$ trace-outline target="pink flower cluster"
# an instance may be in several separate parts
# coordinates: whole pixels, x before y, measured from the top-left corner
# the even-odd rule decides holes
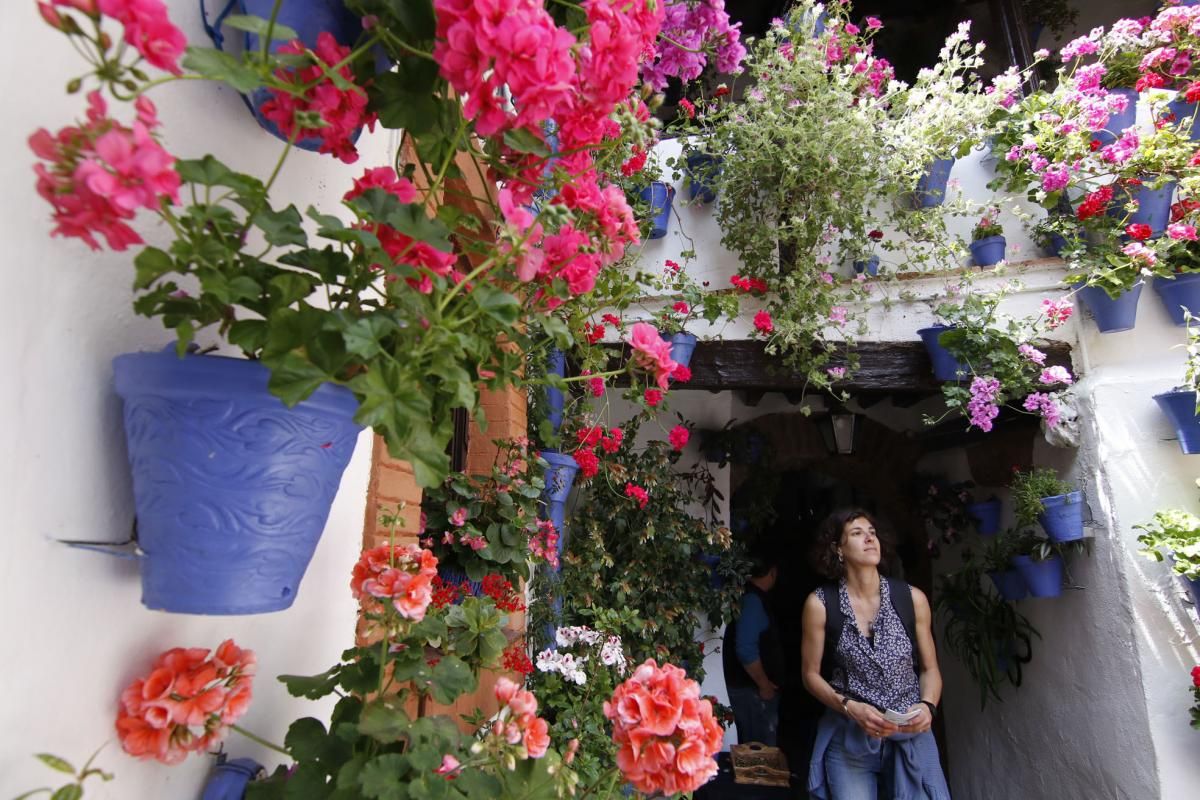
[[[660,389],[666,392],[670,377],[678,365],[670,356],[670,343],[661,338],[656,328],[648,323],[638,322],[631,326],[628,341],[633,349],[633,360],[636,366],[651,373]]]
[[[352,85],[342,89],[330,78],[323,78],[324,68],[338,64],[350,54],[350,48],[339,44],[330,32],[321,31],[313,51],[323,65],[314,64],[295,70],[280,69],[276,74],[277,79],[297,87],[315,83],[299,97],[281,90],[271,89],[272,97],[260,109],[263,116],[275,124],[281,133],[301,139],[315,137],[321,140],[319,152],[332,154],[345,163],[354,163],[359,157],[353,141],[360,127],[367,126],[373,130],[377,116],[367,111],[368,98],[365,90],[353,84],[353,73],[349,65],[344,65],[336,72]],[[297,127],[297,114],[318,114],[325,126],[317,128]],[[279,47],[278,53],[288,55],[301,55],[307,52],[306,46],[298,39]]]
[[[1050,330],[1056,329],[1067,322],[1072,315],[1074,308],[1073,303],[1065,298],[1056,300],[1047,298],[1042,300],[1041,307],[1041,314],[1047,319],[1047,325]]]
[[[179,61],[187,45],[186,37],[169,19],[165,4],[160,0],[54,0],[54,4],[71,6],[94,16],[94,9],[98,8],[101,13],[118,21],[124,26],[124,41],[136,50],[153,66],[175,74],[180,74]]]
[[[685,425],[675,425],[668,434],[668,440],[672,448],[676,451],[682,451],[686,446],[690,438],[690,431]]]
[[[613,723],[613,740],[618,745],[617,764],[626,779],[639,792],[651,796],[661,793],[667,796],[692,792],[712,778],[718,772],[714,756],[722,746],[723,730],[713,715],[711,702],[700,697],[700,686],[681,669],[669,664],[660,667],[652,658],[637,668],[630,678],[617,687],[609,701],[603,704],[604,715]]]
[[[548,565],[555,569],[559,567],[558,547],[559,537],[554,523],[549,520],[539,520],[537,524],[537,532],[530,538],[529,545],[530,552],[537,558],[544,560]]]
[[[44,129],[37,130],[28,140],[34,153],[49,164],[35,164],[38,193],[54,207],[54,235],[79,237],[93,249],[100,249],[94,234],[102,235],[113,250],[123,250],[144,240],[126,223],[134,218],[137,208],[158,209],[165,200],[178,201],[178,191],[181,181],[174,168],[175,160],[155,139],[153,132],[158,125],[155,107],[146,97],[136,100],[137,119],[131,127],[126,127],[108,116],[106,103],[98,91],[88,95],[87,121],[81,126],[68,126],[53,134]]]
[[[997,400],[1001,387],[1000,382],[994,377],[975,376],[970,386],[970,399],[967,406],[970,424],[986,432],[990,432],[993,426],[993,420],[1000,414]]]
[[[231,639],[223,642],[211,657],[205,648],[175,648],[161,654],[156,660],[149,675],[135,680],[121,693],[116,729],[124,752],[142,759],[153,759],[168,764],[180,763],[189,753],[206,751],[223,739],[231,725],[244,715],[252,698],[252,683],[256,668],[255,653],[237,647]]]
[[[1057,401],[1052,394],[1036,392],[1027,396],[1023,403],[1024,409],[1031,412],[1036,412],[1040,414],[1048,427],[1056,427],[1061,420],[1061,410]]]
[[[433,553],[414,544],[402,545],[388,545],[384,544],[363,552],[352,571],[351,590],[355,599],[365,600],[372,606],[378,605],[378,601],[387,600],[403,618],[416,622],[422,621],[432,598],[432,582],[437,573],[437,559]]]
[[[740,22],[731,25],[723,0],[667,0],[661,31],[662,35],[652,57],[642,63],[642,76],[645,82],[657,91],[665,90],[668,77],[676,77],[686,83],[699,77],[710,57],[715,57],[716,71],[725,74],[739,73],[747,51],[740,41]]]
[[[536,715],[538,703],[535,696],[507,677],[499,677],[494,688],[495,696],[501,707],[499,714],[492,724],[491,734],[514,746],[520,746],[527,757],[536,759],[546,755],[550,742],[548,722]]]
[[[646,489],[630,482],[627,482],[624,489],[625,496],[635,501],[638,505],[639,509],[644,509],[648,502],[649,497]]]

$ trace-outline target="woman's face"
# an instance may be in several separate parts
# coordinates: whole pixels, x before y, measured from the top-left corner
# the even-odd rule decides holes
[[[858,517],[847,522],[844,526],[839,551],[847,567],[856,566],[878,566],[881,560],[881,548],[874,525],[866,517]]]

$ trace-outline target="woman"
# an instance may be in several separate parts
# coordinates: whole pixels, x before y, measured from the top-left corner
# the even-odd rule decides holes
[[[802,675],[805,688],[829,709],[820,722],[809,773],[808,790],[818,800],[950,800],[930,726],[943,689],[931,629],[931,610],[925,594],[903,582],[882,577],[879,566],[890,558],[890,542],[881,537],[871,514],[857,509],[836,512],[826,519],[817,535],[816,566],[831,582],[808,596],[803,611]],[[896,723],[885,717],[885,712],[903,712],[908,719]]]

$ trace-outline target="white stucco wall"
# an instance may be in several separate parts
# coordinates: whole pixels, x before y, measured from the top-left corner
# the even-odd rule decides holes
[[[118,775],[112,784],[89,786],[87,797],[132,800],[197,797],[213,760],[199,755],[176,767],[134,760],[121,753],[113,728],[120,690],[163,650],[176,646],[214,647],[227,636],[258,652],[259,670],[254,699],[244,726],[279,743],[290,720],[310,714],[324,718],[329,708],[289,697],[275,678],[280,673],[314,673],[327,669],[353,640],[356,609],[348,590],[349,571],[360,549],[371,441],[365,432],[343,479],[327,528],[293,607],[284,613],[214,619],[149,611],[140,606],[139,572],[133,564],[55,544],[54,538],[120,541],[127,537],[133,513],[119,402],[112,389],[110,358],[123,352],[160,348],[171,338],[158,322],[137,317],[131,312],[132,251],[93,253],[77,240],[50,239],[49,206],[34,193],[33,157],[24,140],[39,125],[55,130],[84,114],[84,96],[65,97],[62,87],[83,68],[66,40],[41,22],[33,2],[2,4],[0,21],[8,42],[0,58],[0,90],[8,110],[0,135],[4,248],[0,348],[6,373],[0,407],[6,430],[0,485],[4,516],[0,549],[0,641],[5,642],[4,694],[0,702],[0,796],[9,797],[56,780],[56,775],[31,758],[34,752],[54,752],[78,764],[107,742],[97,763]],[[194,82],[155,89],[169,151],[186,158],[212,151],[234,168],[267,176],[282,143],[259,130],[234,92]],[[301,208],[315,202],[334,203],[364,167],[387,163],[387,135],[362,138],[360,163],[350,167],[326,156],[297,152],[286,166],[278,188]],[[195,0],[169,0],[172,17],[192,41],[205,41]],[[280,759],[234,734],[227,750],[274,765]],[[147,239],[161,244],[164,232],[139,226]]]

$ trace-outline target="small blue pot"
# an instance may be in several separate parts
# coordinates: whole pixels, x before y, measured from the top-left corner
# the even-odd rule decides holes
[[[968,374],[967,367],[955,358],[939,341],[941,334],[953,328],[941,324],[917,330],[917,332],[925,346],[931,360],[933,375],[940,381],[959,381],[959,373]]]
[[[1096,287],[1080,287],[1077,294],[1082,304],[1088,309],[1101,333],[1109,333],[1125,331],[1133,329],[1136,321],[1137,307],[1143,285],[1140,281],[1135,286],[1123,293],[1116,299],[1111,298],[1103,289]]]
[[[562,502],[566,500],[573,486],[574,481],[579,468],[577,463],[573,457],[553,450],[543,450],[540,457],[547,462],[548,467],[544,476],[545,488],[542,495],[544,502]]]
[[[669,341],[671,345],[670,354],[671,359],[682,366],[689,366],[694,351],[698,341],[695,335],[685,332],[680,332],[670,336],[659,334],[664,341]]]
[[[1170,221],[1171,205],[1176,185],[1174,181],[1168,181],[1155,190],[1144,186],[1137,187],[1131,194],[1133,199],[1137,201],[1137,210],[1129,214],[1125,224],[1144,224],[1150,226],[1154,237],[1161,235]],[[1122,219],[1125,215],[1123,194],[1118,192],[1109,211],[1110,216]]]
[[[1001,234],[970,242],[969,246],[975,265],[981,267],[993,266],[1005,258],[1006,240]]]
[[[1083,538],[1083,500],[1081,492],[1075,491],[1067,494],[1041,498],[1044,511],[1038,515],[1038,520],[1052,542],[1060,542],[1076,541]]]
[[[1062,252],[1067,249],[1068,244],[1065,238],[1059,234],[1051,234],[1049,244],[1045,249],[1048,255],[1055,257],[1061,257]]]
[[[353,454],[361,427],[352,420],[359,406],[352,392],[326,384],[291,409],[268,391],[269,369],[259,362],[213,356],[189,355],[178,359],[172,345],[167,352],[126,354],[113,359],[116,393],[121,397],[142,558],[142,602],[148,608],[179,613],[222,615],[266,613],[290,608],[323,531],[344,470]]]
[[[1109,94],[1125,96],[1128,100],[1125,110],[1118,114],[1111,115],[1105,129],[1094,133],[1093,138],[1099,141],[1103,147],[1117,140],[1125,130],[1135,124],[1137,107],[1138,93],[1135,89],[1121,88],[1110,90]]]
[[[1200,613],[1200,579],[1190,579],[1184,576],[1181,576],[1187,585],[1192,598],[1193,606]]]
[[[1173,100],[1167,104],[1168,111],[1175,117],[1177,126],[1181,124],[1192,140],[1200,140],[1200,114],[1197,114],[1197,104],[1179,100]]]
[[[227,759],[223,753],[218,756],[217,763],[211,776],[203,787],[201,800],[243,800],[248,786],[264,769],[262,765],[250,758]]]
[[[999,529],[1001,510],[1001,503],[999,499],[993,498],[985,501],[968,505],[966,511],[976,521],[977,530],[981,535],[990,536],[996,534]]]
[[[1179,273],[1171,277],[1156,277],[1152,283],[1174,325],[1182,326],[1186,324],[1184,309],[1191,311],[1195,315],[1200,315],[1200,273]]]
[[[1013,602],[1023,599],[1029,594],[1022,573],[1014,567],[1003,572],[989,572],[988,574],[1001,598],[1006,601]]]
[[[685,158],[686,165],[685,172],[689,189],[689,197],[694,200],[698,199],[705,204],[713,202],[716,198],[716,180],[721,166],[722,158],[705,153],[693,153]]]
[[[955,159],[935,159],[927,168],[925,172],[918,182],[916,189],[913,195],[913,202],[916,208],[930,208],[940,206],[944,201],[948,181]]]
[[[873,277],[878,275],[880,260],[879,256],[874,255],[865,260],[857,260],[853,262],[853,267],[856,273],[861,274],[865,272],[868,276]]]
[[[651,208],[652,224],[649,239],[660,239],[665,237],[668,230],[675,190],[673,186],[662,182],[653,182],[650,186],[640,190],[639,195],[642,200],[650,204]]]
[[[1195,413],[1195,393],[1189,390],[1176,390],[1153,396],[1162,411],[1167,416],[1176,432],[1181,450],[1185,454],[1200,454],[1200,420]]]
[[[547,386],[545,390],[547,405],[547,415],[554,432],[557,433],[562,423],[564,408],[564,396],[561,390],[555,387]],[[547,373],[557,375],[561,377],[565,375],[565,353],[555,347],[549,352],[546,365]]]
[[[1032,597],[1043,598],[1056,597],[1062,594],[1063,564],[1061,556],[1055,555],[1044,561],[1034,561],[1029,555],[1017,555],[1010,558],[1013,564],[1019,572],[1027,587],[1029,593]]]

